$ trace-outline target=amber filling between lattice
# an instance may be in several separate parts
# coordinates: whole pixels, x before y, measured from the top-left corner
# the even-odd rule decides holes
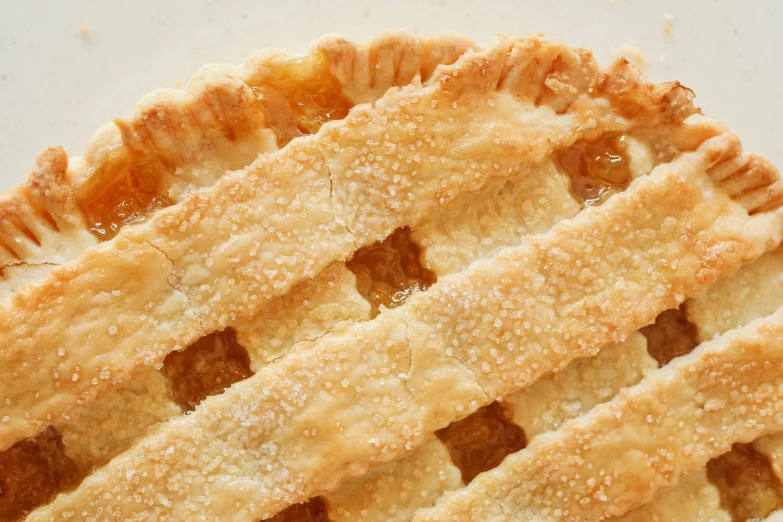
[[[340,82],[330,71],[330,62],[324,54],[316,51],[304,56],[285,59],[273,64],[265,78],[249,83],[258,96],[267,114],[269,123],[278,133],[278,145],[282,147],[295,137],[315,133],[325,122],[344,118],[353,105],[343,94]],[[112,239],[123,226],[143,220],[156,211],[171,204],[162,181],[165,168],[154,159],[134,157],[124,149],[117,148],[109,152],[102,168],[92,174],[84,193],[80,198],[80,205],[87,218],[89,229],[101,240]]]
[[[708,479],[719,489],[722,505],[731,515],[734,522],[756,521],[764,519],[773,512],[783,507],[783,489],[780,482],[775,475],[767,458],[757,452],[748,444],[734,444],[731,451],[709,462],[707,466]]]
[[[323,500],[319,497],[315,497],[304,503],[293,505],[287,508],[271,518],[264,520],[267,522],[329,522],[327,508]]]
[[[307,55],[285,59],[275,63],[264,78],[250,84],[261,100],[267,112],[269,120],[278,133],[278,144],[281,148],[296,137],[314,133],[326,122],[345,117],[353,104],[343,93],[341,83],[330,71],[330,61],[322,52],[314,51]]]
[[[55,428],[50,427],[36,437],[18,442],[6,451],[0,453],[0,520],[15,520],[25,516],[35,508],[48,502],[58,493],[72,489],[80,482],[84,474],[71,459],[65,455],[61,437]]]
[[[377,315],[381,307],[392,308],[399,306],[415,291],[425,290],[437,281],[435,274],[423,267],[420,261],[421,249],[411,238],[410,228],[400,228],[383,241],[358,250],[351,260],[347,262],[347,267],[357,276],[357,288],[361,295],[370,302],[373,316]]]
[[[461,420],[453,423],[435,433],[448,449],[452,461],[461,471],[463,482],[467,484],[480,473],[497,467],[505,457],[526,447],[527,443],[523,430],[511,422],[512,414],[508,407],[498,402],[493,402]]]
[[[689,353],[699,344],[697,327],[688,320],[685,303],[678,308],[665,311],[658,315],[654,323],[639,330],[647,339],[647,349],[649,354],[662,366],[666,364],[675,358]]]
[[[101,169],[92,175],[80,198],[80,206],[87,219],[89,228],[100,240],[112,239],[123,226],[143,220],[158,209],[168,206],[172,203],[163,191],[161,180],[162,168],[153,161],[145,161],[133,157],[122,149],[118,148],[110,152]]]
[[[594,141],[584,141],[578,142],[565,151],[555,156],[555,162],[559,169],[569,174],[573,195],[585,206],[602,202],[611,194],[624,190],[632,179],[628,156],[628,138],[624,135],[613,134],[604,136]]]
[[[246,350],[237,341],[235,331],[230,328],[220,332],[215,332],[203,337],[184,350],[170,353],[165,359],[162,372],[169,379],[171,396],[185,411],[192,411],[203,400],[209,396],[216,395],[231,385],[252,376],[249,356]]]

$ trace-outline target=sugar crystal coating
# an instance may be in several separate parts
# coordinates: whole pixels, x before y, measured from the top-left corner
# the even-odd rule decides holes
[[[764,246],[750,247],[728,220],[732,212],[721,199],[709,218],[721,222],[713,230],[697,220],[693,230],[677,229],[652,207],[631,208],[675,238],[674,244],[703,253],[729,253],[725,259],[696,263],[686,255],[672,263],[664,251],[613,254],[619,243],[573,227],[556,242],[536,241],[518,257],[501,254],[492,260],[504,275],[495,281],[480,267],[469,270],[483,284],[475,287],[453,280],[415,298],[397,314],[381,314],[381,319],[316,343],[312,362],[298,349],[263,374],[282,386],[275,398],[283,403],[270,417],[253,418],[260,411],[253,398],[271,394],[253,378],[204,403],[197,425],[179,418],[139,445],[150,457],[166,434],[191,429],[179,439],[182,451],[213,457],[202,469],[218,476],[215,508],[270,514],[286,502],[303,501],[314,491],[326,489],[402,451],[410,451],[436,429],[550,370],[560,370],[572,357],[595,354],[599,340],[623,340],[630,330],[652,319],[664,304],[671,306],[769,246],[760,220],[744,223]],[[517,69],[501,69],[493,56],[479,58],[463,70],[438,76],[432,84],[440,85],[453,112],[437,124],[453,123],[466,115],[481,116],[482,103],[504,115],[515,100],[498,94],[471,105],[472,92],[457,79],[464,74],[481,86],[535,100],[535,108],[525,107],[556,130],[539,150],[528,137],[514,144],[515,133],[488,127],[471,132],[520,155],[511,159],[490,153],[448,166],[464,152],[448,132],[409,141],[424,119],[419,95],[395,100],[396,93],[377,105],[377,118],[364,106],[352,121],[329,125],[311,141],[304,138],[265,165],[235,176],[187,201],[192,215],[178,216],[178,207],[154,217],[156,232],[142,226],[127,235],[161,254],[159,268],[171,268],[163,289],[188,303],[187,312],[198,318],[191,331],[134,356],[156,366],[171,349],[178,350],[202,334],[253,316],[269,296],[281,295],[335,260],[347,257],[354,248],[382,239],[396,228],[415,223],[464,192],[479,189],[494,177],[519,174],[526,162],[536,162],[590,134],[637,124],[616,115],[676,121],[688,113],[686,89],[651,88],[633,76],[601,76],[587,89],[595,72],[579,52],[561,53],[529,42],[497,54],[503,64],[523,64],[530,53],[547,72],[546,81],[531,81]],[[307,439],[327,446],[337,440],[329,425],[315,424],[313,414],[321,404],[352,405],[351,392],[355,393],[359,410],[336,422],[335,431],[358,434],[357,459],[327,479],[302,466],[299,476],[282,466],[307,454]],[[646,302],[638,317],[626,317],[612,308],[613,300],[595,289],[640,283],[636,278],[657,255],[662,261],[646,271],[652,303]],[[246,497],[247,485],[236,479],[246,472],[256,481],[277,469],[280,481],[258,489],[284,495],[283,504],[273,505]],[[671,169],[691,183],[706,186],[690,172],[721,159],[720,146],[680,161]],[[168,483],[166,490],[137,500],[164,512],[195,507],[176,500],[178,484]],[[688,207],[711,191],[699,194],[670,174],[665,179],[687,194],[670,193],[660,199],[682,206],[687,221]],[[99,379],[78,363],[54,375],[58,389]],[[379,140],[377,130],[368,124],[360,140],[337,140],[334,132],[356,131],[355,122],[378,123],[393,136]],[[268,190],[301,178],[277,175],[268,165],[283,165],[306,181],[293,184],[295,195],[280,191],[264,199]],[[287,447],[263,431],[275,421],[287,436],[305,437],[300,447]],[[531,348],[531,355],[514,353],[515,338],[530,328],[514,310],[532,310],[532,334],[517,343]],[[592,117],[577,130],[557,126],[568,121],[570,105],[582,103],[578,110]],[[574,256],[587,243],[600,252],[573,272]],[[650,243],[621,226],[613,232],[645,251]],[[113,338],[136,331],[133,325],[113,324],[104,330]],[[611,117],[601,113],[603,98],[593,106],[586,90],[612,101]],[[690,286],[670,273],[668,265],[694,277],[698,273],[699,284]],[[447,181],[434,188],[428,175],[438,162]],[[275,440],[259,453],[271,457],[258,466],[257,440]],[[219,427],[204,448],[203,422]],[[111,367],[117,385],[128,379],[128,369]],[[344,352],[356,343],[361,363],[357,367]],[[290,387],[279,367],[300,372]],[[555,342],[540,344],[540,331],[553,331]],[[328,216],[309,237],[303,226]],[[539,367],[539,355],[555,357],[549,369]],[[347,243],[324,254],[317,247],[342,241]],[[604,301],[601,308],[579,301],[582,296]],[[624,288],[621,298],[638,302],[638,294]],[[127,287],[108,290],[112,298],[129,294]],[[615,272],[601,271],[596,261],[613,263]],[[271,243],[284,245],[257,262]],[[449,402],[433,402],[451,385]],[[190,237],[214,240],[206,250]],[[515,280],[510,265],[516,264],[525,279]],[[572,339],[579,339],[579,348],[567,354]],[[390,148],[409,148],[407,159]],[[597,325],[583,332],[587,316]],[[117,506],[107,506],[105,513],[117,515]],[[439,147],[423,160],[427,146]],[[295,410],[302,417],[287,425]],[[380,452],[360,446],[366,441]],[[159,449],[174,453],[174,444]],[[372,214],[381,207],[388,215]],[[182,318],[176,311],[168,321]],[[150,317],[150,325],[164,318]]]

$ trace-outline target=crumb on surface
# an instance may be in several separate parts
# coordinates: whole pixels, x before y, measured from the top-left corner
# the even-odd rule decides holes
[[[81,37],[86,38],[90,37],[89,36],[89,27],[85,25],[83,25],[79,27],[78,31]]]
[[[674,15],[667,11],[664,15],[664,22],[662,28],[665,36],[671,36],[672,32],[672,26],[674,19]]]
[[[645,66],[646,60],[642,52],[637,48],[625,43],[611,50],[612,55],[616,57],[624,57],[635,66],[638,68],[642,68]]]
[[[183,84],[183,82],[179,79],[175,81],[175,87],[179,89],[182,88]]]

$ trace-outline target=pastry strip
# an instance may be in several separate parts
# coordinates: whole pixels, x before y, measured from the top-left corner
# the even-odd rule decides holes
[[[599,520],[607,515],[621,515],[631,507],[648,502],[655,491],[675,484],[681,475],[698,471],[710,459],[723,453],[735,442],[748,442],[764,434],[783,430],[783,354],[778,343],[783,331],[783,308],[774,314],[702,345],[690,355],[679,358],[606,404],[598,406],[588,414],[569,423],[556,432],[538,438],[524,450],[507,458],[498,468],[482,475],[460,492],[445,495],[435,507],[420,513],[414,520],[485,520],[484,513],[512,513],[501,520],[556,520],[566,517],[574,521]]]
[[[296,350],[220,395],[208,399],[191,415],[177,418],[86,479],[78,489],[31,515],[33,521],[78,509],[87,518],[171,515],[185,519],[195,513],[208,518],[230,511],[239,519],[267,518],[283,508],[334,488],[342,482],[422,444],[433,432],[498,397],[503,397],[578,358],[593,355],[605,344],[622,339],[689,295],[694,295],[780,242],[780,212],[750,216],[713,186],[705,171],[721,158],[728,141],[718,136],[632,183],[627,190],[540,235],[476,263],[460,273],[445,277],[427,291],[412,295],[402,307],[381,313],[377,318],[323,338],[306,350]],[[584,261],[578,268],[569,268],[569,259],[578,254]],[[117,496],[131,501],[115,503]],[[322,411],[333,412],[324,420]]]
[[[144,366],[159,365],[169,352],[184,348],[203,335],[256,315],[266,303],[337,261],[347,259],[357,248],[383,238],[401,226],[414,225],[428,212],[450,201],[460,192],[478,189],[488,180],[517,174],[576,141],[645,124],[680,121],[694,111],[690,91],[675,84],[656,87],[645,84],[625,63],[595,77],[595,88],[577,92],[559,114],[549,104],[531,105],[530,99],[514,97],[513,74],[538,71],[528,62],[508,63],[523,57],[530,43],[502,40],[484,52],[464,56],[425,87],[392,90],[374,106],[357,106],[345,120],[325,125],[315,136],[299,138],[277,153],[263,156],[246,169],[225,175],[212,187],[189,195],[181,203],[155,213],[147,222],[122,230],[116,239],[100,244],[72,262],[54,270],[45,281],[27,286],[1,305],[0,340],[0,399],[4,404],[0,419],[0,449],[64,420],[75,405],[91,402],[111,389],[127,384]],[[16,376],[24,364],[35,368],[20,386]],[[111,377],[99,379],[104,366],[111,367]],[[132,295],[136,305],[129,309],[128,296]]]

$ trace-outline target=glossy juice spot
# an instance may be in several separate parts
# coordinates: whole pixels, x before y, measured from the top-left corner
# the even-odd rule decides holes
[[[230,328],[220,332],[214,332],[203,337],[184,350],[170,353],[165,359],[162,371],[169,380],[172,398],[186,411],[191,411],[206,397],[218,394],[231,385],[253,375],[247,351],[237,342],[235,331]]]
[[[343,95],[341,83],[330,71],[330,62],[324,54],[317,51],[303,56],[288,58],[277,63],[269,70],[269,75],[252,86],[262,100],[272,125],[278,131],[278,146],[283,147],[293,138],[314,133],[325,123],[332,120],[345,118],[353,104]]]
[[[171,201],[161,191],[161,171],[149,163],[132,161],[127,155],[119,152],[105,165],[104,172],[94,176],[94,186],[90,187],[90,196],[83,199],[81,206],[86,216],[90,230],[101,240],[108,240],[114,237],[121,227],[145,219],[157,210],[170,205]]]
[[[627,153],[627,138],[623,135],[606,135],[595,141],[589,142],[578,142],[566,151],[556,156],[555,160],[559,169],[567,173],[571,180],[572,191],[577,199],[585,206],[599,203],[605,200],[611,194],[624,190],[632,179]]]
[[[373,315],[377,315],[381,307],[392,308],[401,305],[412,292],[429,288],[437,280],[435,275],[420,264],[421,249],[410,239],[410,228],[400,228],[382,242],[359,249],[346,265],[357,276],[357,289],[370,302]]]
[[[506,456],[522,449],[526,446],[526,438],[522,429],[509,421],[510,414],[504,404],[493,402],[461,420],[453,423],[435,433],[448,448],[452,461],[461,470],[463,481],[467,484],[480,473],[494,468],[499,465]]]

